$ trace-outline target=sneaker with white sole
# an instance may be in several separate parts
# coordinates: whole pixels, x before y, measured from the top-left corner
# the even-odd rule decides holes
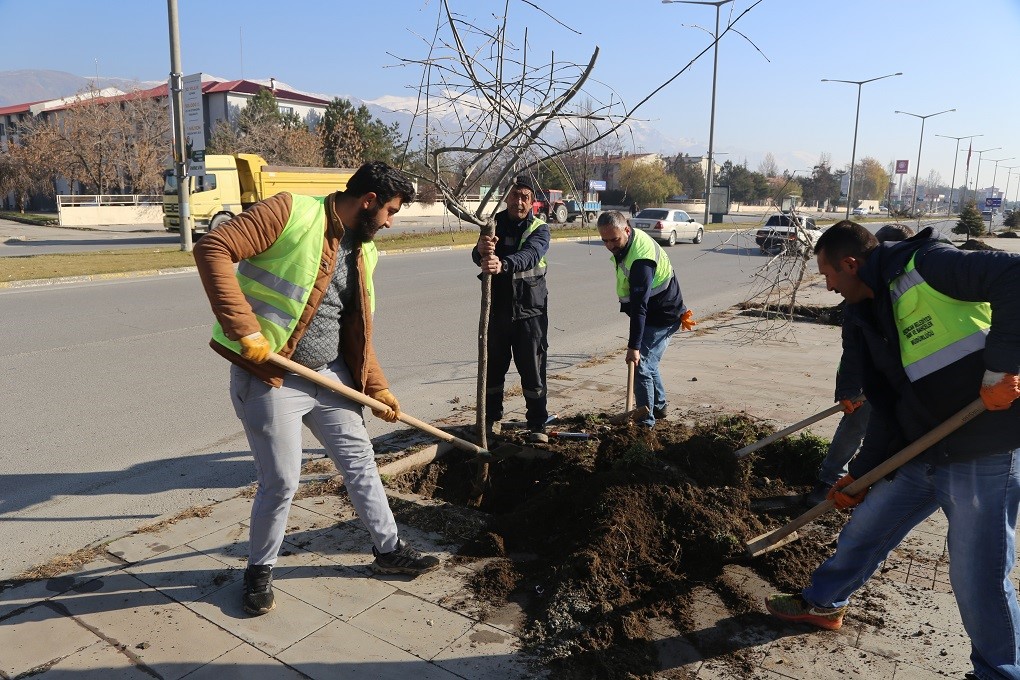
[[[832,608],[817,607],[805,601],[800,594],[780,594],[769,595],[765,602],[766,609],[775,617],[788,622],[803,622],[821,628],[829,630],[838,630],[841,626],[847,606]]]
[[[374,572],[386,574],[409,574],[415,576],[433,571],[440,567],[440,561],[436,556],[425,555],[400,539],[395,550],[387,553],[380,553],[373,545],[374,562],[370,565]]]

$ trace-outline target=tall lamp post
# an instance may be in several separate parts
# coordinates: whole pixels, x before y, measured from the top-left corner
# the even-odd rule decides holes
[[[923,142],[923,138],[924,126],[926,119],[935,116],[950,112],[956,111],[956,108],[933,113],[922,115],[898,110],[893,113],[902,114],[920,118],[922,122],[921,127],[917,164],[915,171],[915,180],[912,200],[913,202],[913,209],[916,209],[917,203],[917,191],[920,165],[921,153]],[[920,214],[918,211],[918,224],[920,221]]]
[[[974,187],[973,194],[975,202],[977,197],[978,183],[980,171],[980,166],[982,158],[983,153],[985,152],[1002,149],[1002,147],[994,147],[986,149],[977,151],[979,158],[977,165],[977,170]],[[969,173],[969,163],[968,165],[968,175]]]
[[[1008,171],[1006,188],[1003,192],[1003,206],[1004,212],[1007,202],[1008,204],[1008,191],[1012,175],[1014,169],[1020,168],[1020,166],[1003,166]]]
[[[847,195],[846,218],[849,219],[851,207],[854,173],[856,147],[858,132],[859,117],[861,93],[861,89],[864,84],[883,79],[902,75],[902,72],[895,73],[860,81],[831,79],[822,79],[821,82],[838,82],[858,85],[858,89],[857,106],[850,171],[850,175]]]
[[[705,210],[703,224],[709,224],[709,213],[714,175],[714,163],[713,159],[714,141],[714,127],[718,55],[719,25],[720,10],[721,6],[734,0],[662,0],[662,4],[693,4],[714,6],[716,10],[716,17],[714,37],[713,77],[712,84],[710,126],[710,131],[708,149],[708,173],[707,177]]]
[[[959,137],[936,134],[934,135],[937,136],[956,140],[956,151],[954,157],[954,165],[953,176],[950,187],[949,205],[947,213],[947,217],[952,215],[953,193],[956,189],[955,184],[955,178],[959,153],[959,148],[960,140],[965,139],[970,139],[984,135],[975,135]],[[959,203],[962,205],[962,195]]]
[[[994,165],[992,188],[994,192],[997,176],[997,172],[998,164],[1003,161],[1013,160],[1017,157],[1008,157],[1010,158],[996,159],[994,160],[995,166]],[[988,159],[991,161],[992,159]]]

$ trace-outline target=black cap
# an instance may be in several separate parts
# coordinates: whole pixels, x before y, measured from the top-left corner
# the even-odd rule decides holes
[[[517,187],[523,187],[529,189],[533,194],[535,193],[534,188],[531,181],[525,175],[520,175],[515,177],[510,187],[511,190]]]

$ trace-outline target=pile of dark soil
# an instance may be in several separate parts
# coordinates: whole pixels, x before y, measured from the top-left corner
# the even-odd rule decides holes
[[[480,510],[491,514],[488,526],[463,548],[464,557],[494,557],[473,583],[480,597],[497,607],[512,599],[523,606],[529,620],[524,639],[530,650],[551,665],[557,678],[609,678],[650,677],[659,667],[650,620],[667,618],[680,633],[693,631],[692,592],[701,586],[714,590],[736,616],[762,609],[732,587],[723,571],[727,564],[744,562],[781,590],[797,590],[806,584],[810,573],[831,551],[831,537],[846,518],[840,513],[829,513],[827,530],[751,560],[746,557],[745,542],[801,513],[804,508],[794,503],[780,514],[766,515],[751,509],[756,499],[781,497],[808,490],[828,442],[810,435],[789,437],[738,461],[732,452],[771,433],[772,428],[740,415],[693,426],[660,421],[652,433],[629,426],[611,428],[580,417],[563,427],[597,433],[598,440],[583,442],[552,439],[553,458],[545,460],[508,459],[490,466],[491,479]],[[467,502],[476,467],[455,455],[397,479],[400,488],[461,505]]]
[[[976,251],[980,250],[985,251],[999,251],[1000,249],[987,244],[980,240],[974,239],[969,239],[957,247],[962,250]]]
[[[755,316],[761,316],[767,318],[787,318],[791,320],[812,322],[838,326],[842,325],[845,306],[845,300],[834,306],[806,305],[794,305],[791,317],[791,311],[788,305],[783,306],[767,305],[759,303],[745,302],[738,305],[742,315]]]
[[[1020,233],[1013,231],[1006,231],[1004,232],[1000,232],[995,235],[999,238],[1020,238]]]

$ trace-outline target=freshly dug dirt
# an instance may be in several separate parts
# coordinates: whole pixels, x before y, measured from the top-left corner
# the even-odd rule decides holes
[[[612,428],[593,417],[575,419],[562,429],[594,433],[598,439],[585,442],[552,439],[553,458],[542,460],[507,459],[490,465],[490,481],[480,509],[490,515],[489,524],[465,545],[461,559],[493,557],[474,582],[476,592],[495,609],[511,600],[523,606],[528,618],[524,641],[530,650],[550,665],[556,678],[646,678],[658,670],[653,620],[667,619],[681,634],[695,631],[692,606],[694,589],[709,588],[734,615],[760,618],[761,602],[752,601],[730,582],[725,565],[744,562],[780,590],[797,590],[806,585],[811,572],[831,551],[831,541],[846,516],[831,512],[818,531],[783,548],[748,560],[744,543],[804,511],[798,503],[770,515],[752,510],[752,501],[808,491],[828,442],[810,435],[790,437],[738,461],[732,452],[769,434],[773,428],[741,415],[695,425],[659,421],[653,433],[630,426]],[[477,466],[456,455],[395,479],[399,488],[459,505],[466,505]],[[732,650],[702,649],[716,658]]]
[[[804,321],[840,326],[842,325],[845,306],[846,302],[842,301],[836,305],[832,306],[806,305],[794,305],[791,320]],[[768,318],[788,317],[790,313],[789,306],[762,305],[762,303],[744,302],[737,306],[742,310],[741,314],[745,315],[762,316]]]
[[[1000,249],[987,244],[980,240],[974,239],[969,239],[959,246],[959,249],[964,250],[977,251],[975,250],[992,251],[999,251]]]

